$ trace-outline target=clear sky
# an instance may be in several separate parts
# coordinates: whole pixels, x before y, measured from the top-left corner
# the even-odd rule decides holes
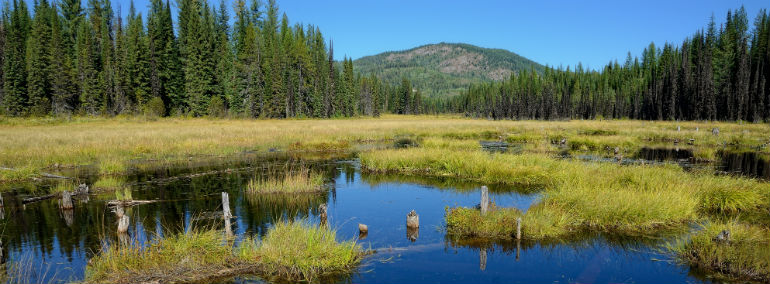
[[[320,27],[325,36],[334,40],[335,56],[338,60],[345,56],[355,58],[387,51],[407,49],[425,44],[443,42],[463,42],[485,47],[506,49],[541,63],[554,66],[571,65],[582,62],[585,67],[599,68],[611,60],[623,61],[629,51],[636,57],[652,41],[661,45],[666,41],[678,44],[697,30],[705,27],[713,13],[718,24],[724,21],[727,10],[745,6],[751,24],[760,9],[770,6],[769,0],[692,0],[688,1],[670,0],[623,0],[525,1],[485,0],[469,1],[433,0],[278,0],[280,11],[286,12],[291,22],[311,23]],[[121,6],[123,15],[127,13],[130,0],[112,0],[114,7]],[[134,0],[138,10],[146,12],[149,0]],[[209,0],[218,6],[219,0]]]
[[[398,0],[381,1],[370,0],[295,0],[278,2],[281,10],[286,12],[290,20],[319,25],[323,33],[334,40],[335,55],[357,58],[386,51],[407,49],[424,44],[443,42],[463,42],[485,47],[507,49],[543,64],[556,65],[574,65],[581,61],[585,67],[600,68],[611,60],[624,61],[628,51],[637,56],[652,41],[661,45],[666,41],[678,44],[697,30],[705,27],[713,13],[718,24],[724,21],[727,10],[745,6],[751,24],[760,9],[770,7],[770,1],[730,1],[720,0],[680,1],[676,0],[654,1],[617,0],[611,1],[504,1]]]

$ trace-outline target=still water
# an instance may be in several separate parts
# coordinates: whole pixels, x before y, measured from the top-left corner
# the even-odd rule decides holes
[[[702,283],[710,281],[688,267],[674,263],[658,249],[667,239],[639,240],[597,235],[569,241],[541,243],[493,243],[451,239],[445,235],[444,213],[448,206],[474,206],[479,203],[479,184],[442,179],[430,179],[402,176],[374,175],[362,173],[356,159],[304,159],[296,157],[262,157],[234,163],[198,165],[173,169],[146,169],[127,177],[134,199],[159,200],[154,203],[129,208],[131,224],[129,234],[134,241],[145,243],[162,235],[196,226],[222,226],[212,213],[221,210],[221,192],[228,191],[235,218],[234,230],[238,236],[262,236],[276,220],[305,219],[309,222],[319,223],[317,208],[321,203],[328,203],[329,224],[338,230],[338,238],[353,239],[358,237],[357,223],[369,225],[368,237],[358,241],[366,248],[376,249],[377,253],[367,258],[357,272],[337,281],[359,283],[398,282],[449,283],[487,282],[524,283]],[[76,202],[74,212],[62,213],[54,199],[25,205],[20,202],[24,192],[4,193],[5,204],[2,226],[3,261],[7,270],[22,263],[26,282],[65,282],[83,279],[87,262],[106,243],[115,242],[116,218],[104,203],[115,194],[92,195]],[[255,196],[243,194],[249,179],[256,175],[262,175],[299,163],[326,174],[329,189],[327,193],[297,197]],[[490,186],[490,197],[497,205],[525,210],[538,201],[538,195],[519,193],[513,188]],[[406,214],[413,209],[420,215],[420,227],[416,240],[409,240],[405,224]],[[245,283],[262,281],[253,277],[238,277],[230,281]],[[87,174],[82,179],[93,182]]]

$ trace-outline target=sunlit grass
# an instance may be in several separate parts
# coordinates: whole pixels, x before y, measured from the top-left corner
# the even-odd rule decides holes
[[[278,279],[282,281],[312,281],[321,277],[348,273],[352,271],[364,256],[364,250],[354,241],[337,241],[336,231],[325,226],[320,227],[301,221],[287,223],[279,222],[269,229],[263,240],[245,239],[235,246],[233,242],[226,240],[221,231],[213,229],[190,229],[185,232],[162,237],[145,247],[135,243],[124,245],[112,245],[92,258],[86,268],[85,283],[124,283],[151,282],[168,283],[209,281],[214,278],[228,277],[243,274],[254,274]]]
[[[257,262],[264,266],[264,271],[282,278],[297,281],[313,281],[324,275],[347,273],[351,271],[361,260],[363,253],[361,246],[354,241],[337,241],[336,231],[326,226],[317,226],[301,221],[293,222],[280,222],[275,225],[260,242],[253,240],[245,240],[236,253],[240,259]]]
[[[564,137],[569,141],[597,149],[612,146],[627,147],[630,153],[636,148],[653,143],[672,143],[676,138],[683,143],[691,138],[695,139],[694,147],[712,149],[724,147],[753,147],[767,143],[770,127],[766,124],[747,124],[704,122],[655,122],[622,120],[598,121],[496,121],[466,119],[454,116],[386,116],[379,118],[366,118],[323,120],[255,120],[184,118],[162,118],[154,121],[136,117],[100,118],[80,117],[70,118],[4,118],[0,123],[0,167],[12,168],[16,171],[0,170],[0,181],[24,180],[54,164],[65,166],[96,165],[104,175],[118,175],[130,170],[131,161],[154,160],[169,161],[186,159],[190,157],[235,155],[244,151],[288,150],[305,151],[333,151],[349,149],[353,144],[388,140],[403,136],[460,140],[500,140],[507,139],[511,142],[526,142],[525,150],[539,153],[556,151],[556,147],[550,144],[550,137]],[[475,147],[470,141],[446,147]],[[714,151],[696,152],[703,156],[712,158]],[[712,135],[710,129],[716,127],[720,128],[720,136]],[[681,126],[681,131],[676,130],[677,125]]]
[[[768,205],[767,193],[770,189],[767,184],[749,179],[684,172],[680,167],[668,165],[656,166],[633,165],[626,166],[604,163],[592,163],[573,160],[558,160],[541,155],[527,154],[520,155],[500,154],[488,154],[481,151],[445,151],[427,148],[413,149],[371,151],[361,155],[362,168],[372,172],[399,172],[409,174],[440,176],[451,176],[488,183],[537,185],[542,191],[541,205],[535,205],[537,209],[524,215],[525,219],[532,218],[535,225],[523,224],[538,237],[552,237],[574,229],[587,229],[635,235],[642,234],[653,234],[659,230],[680,227],[705,217],[713,212],[732,213],[752,211]],[[474,226],[479,222],[468,222]]]
[[[248,193],[310,193],[323,191],[324,176],[319,173],[303,168],[304,169],[293,170],[289,170],[281,177],[277,177],[274,175],[270,175],[266,177],[256,177],[251,179],[248,184],[247,189]]]
[[[767,282],[770,278],[770,231],[766,228],[730,221],[723,223],[710,223],[703,226],[701,230],[694,235],[688,240],[681,240],[667,245],[668,249],[674,253],[681,260],[693,266],[716,272],[718,278],[740,279]],[[716,237],[723,232],[729,232],[729,238],[725,240],[720,240]]]

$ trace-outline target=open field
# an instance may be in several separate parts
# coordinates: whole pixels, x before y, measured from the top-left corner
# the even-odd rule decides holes
[[[524,151],[544,153],[561,151],[552,143],[565,138],[570,151],[578,151],[608,153],[616,146],[621,153],[629,154],[646,145],[673,145],[676,140],[681,145],[693,139],[696,156],[712,160],[717,150],[725,148],[754,150],[767,153],[770,140],[770,127],[766,124],[747,124],[700,122],[594,121],[498,121],[476,120],[450,116],[385,116],[381,118],[365,118],[330,120],[223,120],[170,118],[154,120],[135,118],[118,118],[110,119],[88,118],[61,119],[55,118],[28,119],[0,118],[0,181],[26,180],[40,173],[64,168],[87,165],[96,166],[102,175],[119,175],[131,170],[136,162],[185,160],[198,157],[237,155],[245,151],[266,151],[270,149],[297,151],[325,151],[346,150],[362,143],[387,142],[398,137],[441,138],[453,140],[502,140],[512,142],[525,142]],[[711,128],[720,128],[720,133],[717,137],[711,133]],[[455,147],[467,147],[476,142],[467,142]],[[444,143],[428,139],[427,143]]]

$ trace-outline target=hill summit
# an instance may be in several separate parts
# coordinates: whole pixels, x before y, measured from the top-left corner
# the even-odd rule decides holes
[[[541,73],[544,67],[536,62],[504,49],[498,49],[484,48],[468,44],[458,43],[439,43],[425,45],[402,51],[392,51],[370,56],[363,57],[354,61],[355,69],[365,75],[374,74],[386,83],[395,84],[400,83],[402,77],[409,79],[413,86],[421,90],[424,95],[432,97],[439,96],[451,96],[456,95],[473,83],[504,80],[514,72],[533,69]]]

